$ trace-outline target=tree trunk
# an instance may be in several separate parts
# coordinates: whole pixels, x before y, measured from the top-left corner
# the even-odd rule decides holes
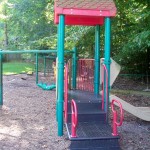
[[[4,49],[7,50],[8,48],[8,29],[7,20],[5,20],[4,25]],[[4,15],[7,16],[7,12],[5,7],[4,10]],[[6,61],[8,61],[8,59],[7,55],[5,55]]]
[[[150,76],[150,48],[147,48],[147,72]]]

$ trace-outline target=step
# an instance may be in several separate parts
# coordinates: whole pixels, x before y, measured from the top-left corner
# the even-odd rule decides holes
[[[71,123],[67,123],[66,126],[68,132],[68,136],[70,140],[78,140],[93,139],[102,139],[113,138],[113,139],[118,137],[116,137],[112,136],[112,130],[111,126],[107,123],[95,122],[78,122],[77,129],[77,138],[72,138],[71,135]]]
[[[89,122],[98,121],[96,122],[100,121],[105,122],[106,118],[106,113],[102,110],[101,109],[101,103],[97,101],[98,102],[86,102],[82,103],[80,102],[76,102],[78,113],[78,122]],[[68,122],[71,122],[71,104],[69,101],[68,106]]]
[[[102,139],[104,140],[100,139],[102,140],[86,140],[82,141],[84,140],[80,141],[71,141],[70,150],[120,150],[120,148],[119,144],[118,139]]]
[[[106,113],[103,111],[98,110],[100,111],[95,112],[97,111],[93,112],[87,112],[89,111],[85,112],[86,111],[82,112],[78,112],[78,122],[96,122],[94,121],[99,122],[105,122],[106,120]],[[71,112],[69,112],[68,115],[68,123],[72,122],[71,121]]]
[[[119,147],[118,141],[119,137],[117,135],[116,137],[112,136],[112,130],[110,125],[105,123],[95,122],[79,122],[77,128],[77,136],[76,138],[72,138],[71,135],[71,124],[69,123],[66,124],[67,132],[68,132],[68,136],[71,141],[70,149],[73,150],[83,150],[81,149],[94,150],[98,149],[101,150],[117,150],[121,149]]]
[[[95,103],[91,102],[79,102],[75,100],[76,103],[79,111],[82,111],[80,110],[85,111],[89,110],[92,111],[97,110],[101,110],[101,102],[99,101],[93,102]],[[68,105],[68,111],[71,111],[71,103],[69,100]]]
[[[85,103],[83,102],[87,103],[85,102],[90,102],[94,103],[97,102],[95,103],[100,102],[101,102],[101,95],[96,95],[92,92],[83,91],[79,90],[70,90],[72,91],[68,91],[68,99],[70,102],[73,98],[76,102],[80,102]]]

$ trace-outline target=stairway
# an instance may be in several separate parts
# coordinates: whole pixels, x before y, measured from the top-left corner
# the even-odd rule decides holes
[[[111,126],[107,123],[106,122],[106,113],[102,110],[101,109],[101,104],[100,97],[96,97],[88,92],[87,93],[82,91],[82,102],[80,99],[80,91],[76,91],[76,92],[75,96],[74,93],[69,94],[69,97],[70,101],[73,97],[76,102],[77,107],[78,111],[78,119],[77,132],[76,130],[77,137],[72,137],[71,134],[71,101],[68,102],[68,120],[66,124],[67,131],[68,133],[68,137],[71,141],[70,150],[120,150],[119,144],[118,142],[119,136],[112,136],[112,130]]]

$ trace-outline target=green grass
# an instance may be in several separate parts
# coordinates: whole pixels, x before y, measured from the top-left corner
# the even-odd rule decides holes
[[[30,71],[34,71],[35,69],[35,65],[31,63],[21,62],[6,62],[8,63],[3,63],[3,75],[10,75],[15,74],[26,73]]]
[[[111,92],[113,94],[120,94],[131,95],[135,94],[133,95],[141,95],[150,97],[150,92],[141,91],[127,90],[120,90],[116,89],[118,90],[112,89]]]

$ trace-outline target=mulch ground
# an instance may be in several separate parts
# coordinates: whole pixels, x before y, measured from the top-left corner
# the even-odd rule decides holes
[[[35,76],[29,76],[21,74],[21,75],[4,76],[4,105],[2,109],[0,109],[0,150],[63,150],[67,149],[69,145],[69,141],[65,139],[68,136],[58,137],[57,134],[57,125],[55,115],[55,107],[56,102],[55,95],[55,91],[45,91],[36,86],[35,81]],[[65,129],[64,131],[65,135],[66,133]]]
[[[4,106],[0,110],[0,150],[64,150],[69,148],[70,142],[67,138],[66,133],[65,127],[64,129],[64,137],[57,137],[57,125],[55,115],[56,107],[55,90],[51,91],[45,91],[36,86],[35,81],[35,76],[30,76],[23,74],[19,74],[21,75],[17,75],[5,76],[3,77],[4,83],[3,81],[4,87]],[[122,127],[119,127],[119,133],[121,137],[120,143],[122,150],[150,150],[150,122],[146,122],[139,119],[135,117],[127,112],[125,112],[125,119]],[[131,99],[128,95],[128,99],[131,103],[135,103],[135,105],[139,105],[140,103],[138,99],[141,99],[141,97],[137,97],[133,95]],[[149,98],[142,97],[142,100],[145,101],[149,100]],[[126,95],[119,95],[126,99]],[[116,82],[115,84],[116,90],[118,86]],[[148,103],[145,105],[149,105],[149,101]],[[138,101],[138,104],[135,102]],[[121,89],[121,87],[118,88]]]

